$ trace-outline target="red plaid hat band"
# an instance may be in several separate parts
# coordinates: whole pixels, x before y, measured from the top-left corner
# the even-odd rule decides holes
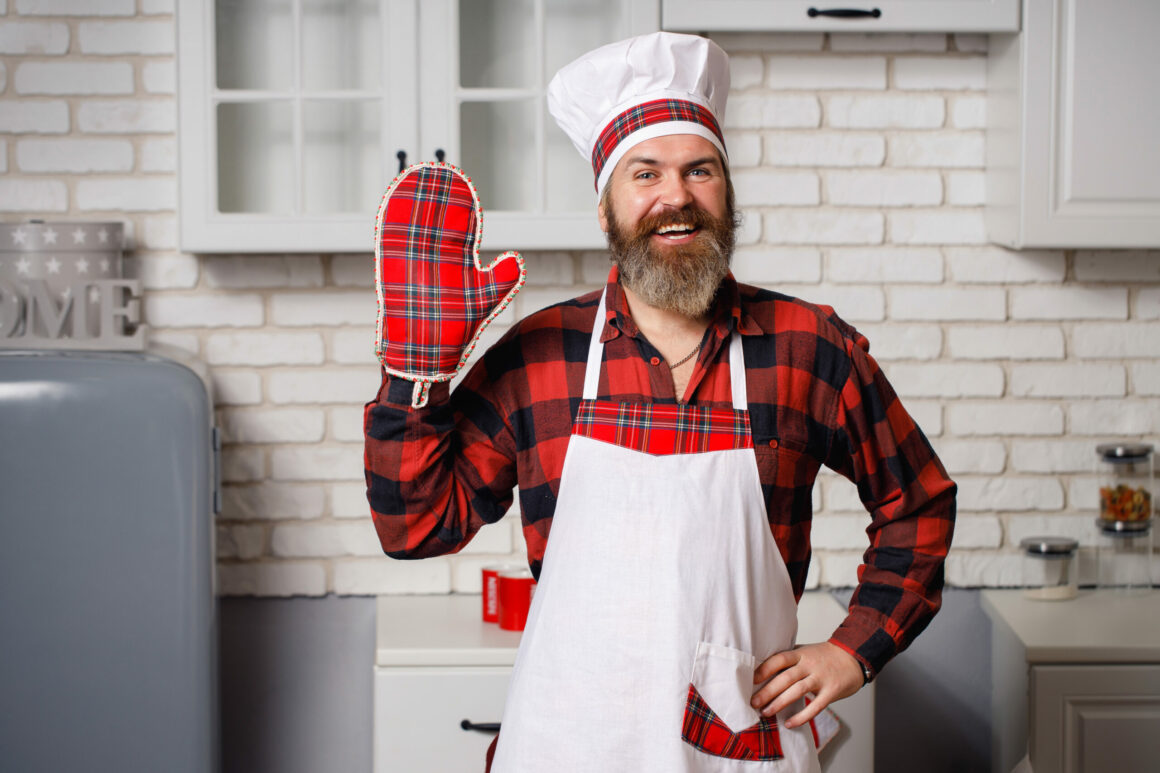
[[[727,160],[723,135],[716,119],[708,109],[693,101],[669,98],[655,100],[636,105],[620,113],[608,122],[593,146],[591,157],[598,192],[602,190],[618,160],[634,145],[654,137],[675,134],[695,134],[703,137],[715,145]]]

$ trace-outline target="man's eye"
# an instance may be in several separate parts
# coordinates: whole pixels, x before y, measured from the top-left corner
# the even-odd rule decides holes
[[[655,177],[655,173],[651,172],[641,172],[636,175],[636,179],[651,179]]]
[[[690,170],[689,174],[697,176],[704,176],[708,175],[708,170],[698,168],[696,169]]]

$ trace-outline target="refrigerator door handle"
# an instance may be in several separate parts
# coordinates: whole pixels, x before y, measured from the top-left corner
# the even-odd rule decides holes
[[[212,432],[213,466],[212,487],[212,506],[214,515],[220,515],[222,511],[222,488],[221,455],[222,445],[220,428],[214,425]]]

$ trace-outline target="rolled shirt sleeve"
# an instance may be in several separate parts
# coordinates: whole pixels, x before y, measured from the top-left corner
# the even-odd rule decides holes
[[[868,350],[867,339],[853,331],[846,338],[846,351],[850,364],[849,374],[838,393],[833,424],[834,430],[827,465],[853,481],[871,519],[867,531],[870,542],[858,571],[858,583],[850,602],[849,615],[829,640],[855,656],[874,675],[925,628],[939,609],[944,581],[944,564],[952,539],[956,508],[956,484],[950,479],[923,432],[913,421]]]

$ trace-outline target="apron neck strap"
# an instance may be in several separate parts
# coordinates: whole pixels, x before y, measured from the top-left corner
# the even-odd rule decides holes
[[[603,344],[600,340],[606,313],[606,288],[601,295],[590,340],[582,399],[590,402],[596,399],[600,372],[603,359]],[[735,333],[730,336],[729,351],[730,377],[734,410],[742,411],[747,410],[747,393],[743,352],[740,334]]]
[[[742,344],[742,338],[739,332],[735,331],[730,336],[729,350],[730,374],[734,411],[747,411],[747,397],[746,374]]]
[[[591,401],[596,399],[600,370],[603,357],[603,345],[600,339],[604,325],[606,312],[606,288],[601,294],[591,335],[582,400]]]

